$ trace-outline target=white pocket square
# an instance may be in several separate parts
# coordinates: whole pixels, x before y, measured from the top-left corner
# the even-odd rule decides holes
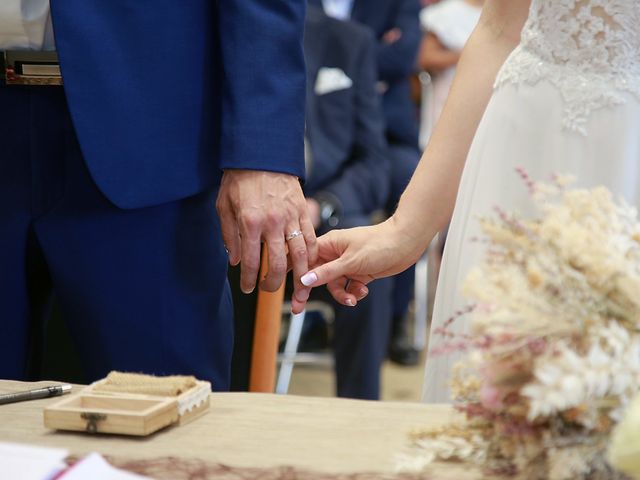
[[[342,69],[338,68],[323,67],[319,69],[315,85],[315,92],[317,95],[321,95],[349,88],[353,85],[353,81],[348,77]]]

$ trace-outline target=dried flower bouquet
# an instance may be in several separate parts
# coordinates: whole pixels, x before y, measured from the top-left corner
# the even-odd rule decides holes
[[[559,177],[549,184],[536,184],[520,170],[540,214],[538,218],[528,219],[498,211],[497,217],[480,220],[487,239],[487,257],[468,276],[463,292],[475,303],[471,313],[471,334],[460,339],[445,327],[436,333],[443,337],[445,351],[452,348],[468,350],[467,360],[457,366],[451,384],[456,408],[465,414],[462,423],[414,433],[411,452],[399,458],[400,470],[421,471],[434,460],[453,460],[477,463],[491,479],[501,475],[529,480],[600,479],[626,478],[608,465],[606,452],[610,434],[640,386],[640,229],[635,209],[616,200],[606,188],[568,189],[571,179]]]

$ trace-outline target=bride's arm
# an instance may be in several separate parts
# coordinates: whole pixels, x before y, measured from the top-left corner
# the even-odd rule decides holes
[[[519,42],[521,29],[528,15],[529,0],[488,0],[485,4],[479,23],[470,38],[459,61],[456,76],[443,111],[415,173],[400,201],[393,219],[400,229],[415,237],[423,250],[436,233],[445,226],[452,212],[463,167],[474,135],[492,92],[497,73],[506,58]],[[420,222],[427,228],[415,228]],[[425,223],[419,220],[424,218],[430,219]]]
[[[480,20],[462,53],[450,94],[435,130],[412,179],[400,201],[396,213],[387,221],[372,227],[333,231],[318,240],[319,265],[301,278],[304,285],[313,287],[327,283],[333,298],[345,305],[353,305],[368,293],[365,284],[374,279],[395,274],[407,268],[417,260],[435,234],[444,227],[451,216],[463,167],[474,135],[490,97],[498,70],[519,41],[521,31],[528,14],[530,0],[486,0]],[[297,313],[303,309],[306,299],[292,298],[292,310]],[[345,292],[346,282],[349,286]]]

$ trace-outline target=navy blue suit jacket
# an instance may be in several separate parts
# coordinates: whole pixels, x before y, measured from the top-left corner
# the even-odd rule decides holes
[[[97,185],[112,202],[125,209],[158,204],[189,196],[216,185],[222,169],[233,168],[277,171],[304,177],[303,146],[305,74],[302,46],[305,0],[51,0],[52,16],[67,98],[86,163]]]
[[[310,6],[307,18],[305,38],[305,51],[309,79],[307,91],[307,130],[312,156],[312,162],[305,188],[306,195],[328,192],[341,202],[344,215],[369,213],[384,206],[388,195],[390,163],[384,136],[384,118],[376,88],[375,40],[370,30],[353,22],[343,22],[327,17],[321,10]],[[338,89],[325,94],[317,94],[314,90],[320,68],[338,68],[354,83],[351,87]]]
[[[377,56],[379,79],[386,84],[387,88],[383,97],[383,104],[387,126],[387,135],[390,141],[418,147],[418,124],[416,108],[411,99],[409,76],[414,72],[417,53],[422,35],[419,22],[420,0],[354,0],[351,18],[371,28],[378,39]],[[401,29],[402,35],[399,40],[390,45],[382,41],[383,34],[394,28]],[[309,0],[309,5],[322,6],[322,0]]]

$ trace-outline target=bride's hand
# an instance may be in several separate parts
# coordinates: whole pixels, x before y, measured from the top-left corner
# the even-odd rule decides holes
[[[366,285],[375,279],[389,276],[399,273],[415,263],[422,253],[423,249],[421,242],[403,232],[392,217],[386,221],[374,226],[332,231],[318,239],[318,265],[300,278],[304,285],[314,287],[327,284],[328,289],[335,300],[344,305],[353,306],[369,292]],[[304,307],[304,303],[293,299],[292,310],[299,313]]]

